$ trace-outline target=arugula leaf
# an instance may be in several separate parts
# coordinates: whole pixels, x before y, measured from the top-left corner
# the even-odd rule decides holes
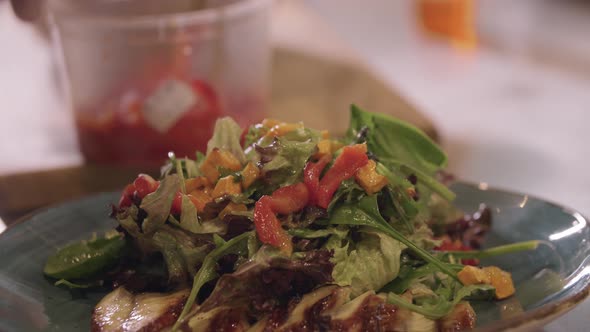
[[[168,160],[165,165],[161,167],[160,174],[161,172],[161,179],[171,174],[175,173],[184,178],[193,178],[202,174],[199,170],[199,167],[205,157],[199,151],[196,155],[197,159],[193,160],[186,157],[178,160],[173,152],[168,152]],[[201,154],[203,158],[200,157]]]
[[[231,152],[243,165],[246,161],[246,156],[240,144],[240,138],[242,133],[242,129],[231,117],[224,117],[216,121],[213,134],[207,145],[207,155],[215,148],[222,149]]]
[[[419,207],[412,197],[407,193],[406,189],[412,187],[412,185],[405,177],[398,174],[392,170],[387,168],[382,163],[377,163],[376,169],[378,173],[386,177],[388,181],[388,185],[385,193],[388,195],[390,206],[393,207],[394,213],[388,216],[396,219],[400,219],[411,234],[414,230],[414,225],[413,220],[419,212]]]
[[[162,179],[158,188],[155,192],[148,194],[142,201],[140,208],[144,210],[147,214],[147,215],[142,224],[142,229],[145,233],[149,234],[154,232],[164,224],[168,218],[174,197],[180,188],[180,180],[178,174],[171,174]]]
[[[379,292],[392,292],[397,294],[401,294],[404,292],[413,284],[421,282],[423,279],[440,271],[438,267],[433,264],[429,263],[418,267],[414,267],[407,265],[403,266],[397,278],[393,280],[382,288]],[[449,267],[457,272],[461,271],[464,266],[460,264],[447,264]]]
[[[354,204],[345,203],[334,210],[330,222],[332,224],[366,226],[374,228],[381,231],[399,241],[410,249],[414,253],[425,261],[437,266],[441,271],[457,280],[457,273],[446,264],[435,257],[425,250],[419,247],[394,228],[382,218],[378,209],[376,195],[363,197],[358,203]]]
[[[151,241],[162,255],[164,259],[168,273],[168,283],[176,285],[181,283],[188,278],[187,272],[188,274],[186,263],[183,258],[178,249],[178,245],[173,235],[166,232],[158,231],[154,233]]]
[[[533,240],[529,241],[525,241],[504,245],[494,247],[482,250],[451,251],[442,251],[444,256],[451,255],[455,258],[461,259],[464,258],[475,258],[479,259],[491,257],[513,253],[521,251],[535,250],[542,242],[538,240]]]
[[[366,139],[368,150],[380,158],[390,158],[399,160],[412,167],[418,169],[427,174],[431,174],[446,166],[447,158],[443,151],[429,138],[420,130],[406,123],[386,115],[366,112],[362,110],[357,106],[353,104],[351,107],[351,119],[347,135],[348,140],[353,140],[363,128],[367,128]]]
[[[433,177],[412,166],[406,165],[402,162],[398,160],[390,158],[380,158],[380,162],[377,166],[377,169],[380,174],[385,175],[385,174],[381,172],[386,172],[393,168],[398,168],[406,176],[415,175],[420,183],[424,185],[440,195],[440,196],[448,201],[454,200],[456,195],[449,189],[445,185],[441,183]]]
[[[355,200],[357,201],[366,195],[365,190],[359,185],[358,185],[354,179],[349,179],[342,182],[339,187],[328,206],[327,211],[329,214],[341,199],[344,199],[344,201],[349,203]]]
[[[255,236],[253,232],[246,232],[239,235],[224,243],[209,253],[205,258],[199,270],[194,277],[191,291],[183,309],[172,329],[172,331],[176,331],[188,313],[192,308],[199,292],[203,285],[217,277],[216,266],[217,261],[223,256],[229,254],[237,254],[243,256],[248,254],[248,241],[250,237]]]
[[[394,293],[389,293],[387,296],[387,302],[402,308],[405,308],[423,315],[428,318],[436,320],[449,314],[458,303],[465,298],[479,292],[490,292],[495,289],[493,286],[482,284],[480,285],[474,285],[464,286],[455,292],[452,300],[448,300],[444,295],[435,296],[431,301],[426,302],[421,305],[413,304],[401,296]]]

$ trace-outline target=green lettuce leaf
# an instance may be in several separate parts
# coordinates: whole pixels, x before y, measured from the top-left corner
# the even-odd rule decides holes
[[[231,152],[243,165],[246,161],[246,156],[240,143],[240,138],[242,133],[242,129],[231,117],[225,117],[217,120],[214,128],[214,132],[212,137],[207,144],[207,155],[215,148],[222,149]]]
[[[272,160],[264,165],[262,171],[270,174],[269,184],[273,187],[278,186],[284,186],[292,184],[301,180],[304,167],[309,158],[315,153],[318,138],[310,135],[298,135],[294,134],[283,136],[277,139],[279,148],[277,153]]]
[[[198,218],[197,209],[187,196],[183,194],[181,209],[180,221],[176,220],[171,214],[169,217],[169,222],[174,225],[194,234],[209,234],[213,233],[217,234],[224,233],[227,229],[227,223],[224,223],[220,220],[216,219],[205,221],[200,221]]]
[[[176,285],[184,283],[189,277],[193,277],[197,272],[196,268],[202,263],[211,248],[208,244],[200,245],[195,244],[190,236],[183,231],[167,225],[154,233],[150,239],[145,239],[158,251],[162,254],[167,267],[169,283]]]
[[[335,265],[332,275],[336,283],[341,286],[351,286],[352,292],[352,296],[356,297],[370,290],[375,290],[379,289],[397,276],[400,266],[400,255],[404,246],[398,241],[381,232],[367,231],[360,232],[361,240],[355,243],[339,234],[331,236],[325,246],[326,249],[335,251],[332,261]]]
[[[161,180],[158,189],[154,192],[147,195],[142,201],[140,207],[142,209],[147,213],[147,215],[142,224],[142,231],[147,234],[155,232],[159,228],[164,225],[169,215],[173,200],[175,195],[180,189],[181,184],[179,176],[177,174],[173,174],[167,176]]]

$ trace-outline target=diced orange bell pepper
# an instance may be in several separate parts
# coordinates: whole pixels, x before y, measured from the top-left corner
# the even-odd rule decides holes
[[[267,118],[263,120],[261,124],[262,124],[262,126],[269,129],[275,126],[280,124],[281,122],[281,121],[274,119]]]
[[[483,271],[489,276],[491,281],[491,285],[496,288],[496,299],[503,299],[508,297],[514,294],[515,290],[511,276],[511,274],[497,267],[493,266],[483,267]]]
[[[241,171],[242,178],[241,183],[242,181],[242,186],[244,190],[248,188],[253,182],[259,178],[261,173],[259,168],[254,164],[250,162],[246,165],[246,167]]]
[[[188,196],[191,201],[196,208],[198,212],[203,212],[206,205],[207,204],[213,200],[213,199],[207,192],[207,191],[200,189],[202,190],[196,190],[189,193]]]
[[[203,176],[199,176],[199,177],[187,179],[185,181],[185,188],[187,193],[191,193],[191,192],[196,190],[201,189],[207,186],[210,186],[211,184],[207,178],[207,177]]]
[[[220,167],[234,171],[238,171],[242,169],[242,166],[238,159],[230,152],[225,150],[218,149],[216,148],[211,151],[201,165],[200,170],[203,174],[211,183],[215,183],[219,177],[220,173],[218,169]]]
[[[481,269],[473,266],[468,265],[463,268],[457,275],[459,279],[463,285],[484,284],[490,284],[491,281],[489,275]]]
[[[241,183],[235,181],[235,177],[231,175],[226,176],[226,177],[219,179],[214,188],[211,194],[212,198],[217,198],[226,195],[235,195],[241,193]]]
[[[358,184],[370,195],[380,191],[388,182],[387,178],[376,171],[376,164],[374,160],[369,160],[366,165],[360,168],[355,174],[355,179]]]

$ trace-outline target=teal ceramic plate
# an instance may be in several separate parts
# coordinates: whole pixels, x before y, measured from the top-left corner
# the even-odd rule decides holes
[[[512,272],[517,290],[516,296],[501,302],[474,304],[478,317],[478,328],[485,331],[512,328],[532,328],[546,323],[562,314],[584,299],[590,292],[590,227],[584,217],[576,212],[530,196],[489,189],[480,186],[458,183],[452,189],[458,194],[457,205],[468,212],[476,211],[481,202],[491,207],[493,214],[493,229],[486,239],[486,246],[491,246],[526,240],[538,239],[547,241],[547,245],[540,246],[536,251],[508,255],[483,263],[497,265]],[[90,315],[94,305],[105,293],[72,291],[55,287],[41,273],[46,258],[58,248],[72,241],[88,238],[93,233],[112,229],[115,223],[107,217],[110,203],[117,200],[117,193],[97,195],[45,210],[11,227],[0,236],[0,331],[74,331],[89,330]]]

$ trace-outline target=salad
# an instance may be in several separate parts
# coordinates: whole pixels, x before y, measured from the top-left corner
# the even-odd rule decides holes
[[[353,105],[350,114],[350,127],[343,138],[299,124],[267,119],[244,130],[230,118],[219,119],[205,152],[196,152],[195,158],[178,158],[171,152],[158,180],[142,173],[124,189],[117,205],[113,205],[112,214],[119,224],[112,232],[62,248],[48,259],[43,272],[62,288],[105,288],[111,291],[94,308],[91,325],[93,331],[423,331],[455,331],[475,327],[477,317],[469,301],[493,301],[510,297],[515,292],[510,273],[494,266],[480,267],[480,258],[537,248],[538,242],[530,241],[481,250],[482,239],[491,226],[491,215],[485,207],[470,217],[452,205],[455,194],[446,186],[449,179],[443,172],[447,159],[439,147],[420,131],[408,124],[382,114],[368,113]]]

